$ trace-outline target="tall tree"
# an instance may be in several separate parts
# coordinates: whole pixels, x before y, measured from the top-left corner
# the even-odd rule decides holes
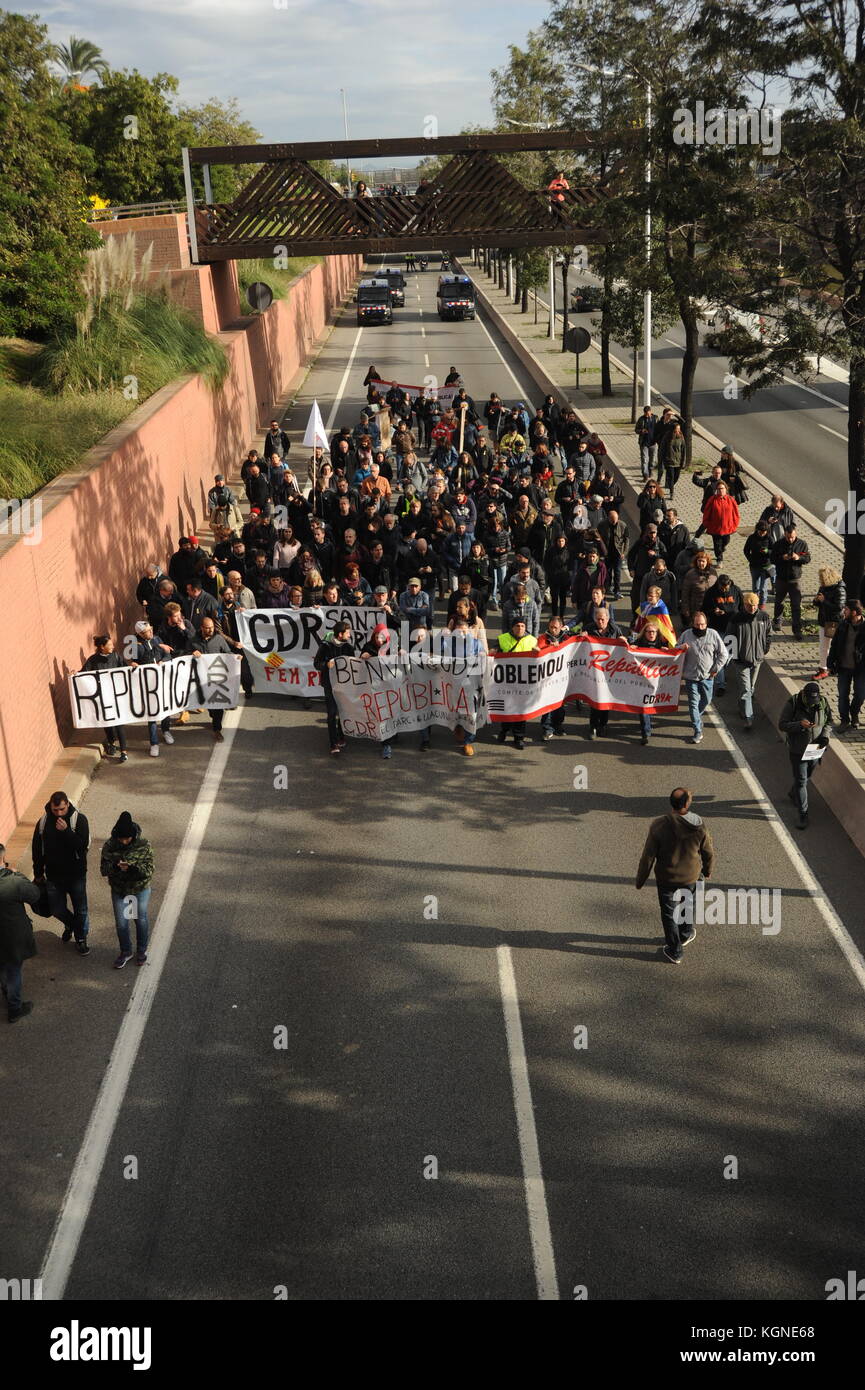
[[[87,249],[99,245],[99,236],[84,222],[89,164],[89,153],[75,145],[55,117],[49,65],[54,54],[45,27],[24,16],[0,11],[0,147],[3,151],[3,175],[0,181],[0,334],[43,337],[71,325],[84,300],[78,285]]]
[[[746,395],[780,381],[787,372],[807,373],[815,354],[849,362],[847,480],[853,506],[844,505],[841,516],[827,496],[827,519],[845,538],[844,575],[849,594],[858,595],[865,571],[865,0],[819,3],[808,0],[767,5],[754,0],[706,1],[700,29],[703,61],[714,62],[715,54],[734,48],[747,68],[752,90],[761,93],[772,82],[792,99],[769,143],[778,145],[777,158],[768,159],[768,169],[754,171],[761,236],[748,238],[742,244],[742,267],[736,304],[765,316],[775,329],[759,342],[741,328],[730,330],[726,339],[734,370],[749,377]],[[782,242],[783,274],[778,264],[778,241]]]
[[[84,77],[92,74],[100,78],[107,69],[107,61],[103,59],[101,49],[91,42],[87,40],[71,36],[68,44],[55,45],[52,50],[52,58],[61,67],[67,83],[72,86],[81,86]]]
[[[121,205],[181,198],[184,190],[180,152],[186,127],[171,106],[179,85],[176,78],[163,72],[149,79],[136,71],[107,71],[98,87],[64,94],[58,106],[76,141],[93,151],[93,171],[88,190]]]
[[[198,107],[180,107],[179,114],[181,144],[193,146],[221,146],[257,144],[261,138],[260,132],[250,123],[243,119],[236,98],[221,99],[211,98]],[[255,173],[255,164],[229,166],[212,166],[211,181],[214,203],[231,203]],[[204,191],[200,166],[195,166],[194,175],[198,183],[197,191],[202,198]],[[181,156],[179,145],[176,152],[178,161]]]

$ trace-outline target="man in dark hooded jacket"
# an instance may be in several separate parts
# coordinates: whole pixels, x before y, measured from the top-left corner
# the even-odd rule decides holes
[[[8,1022],[13,1023],[32,1012],[33,1003],[21,999],[23,962],[37,954],[31,921],[23,904],[28,903],[32,906],[38,903],[40,895],[39,886],[11,868],[5,858],[5,846],[0,843],[0,986],[6,1002]]]
[[[812,748],[826,749],[831,732],[831,713],[829,705],[815,681],[807,683],[798,693],[789,697],[782,711],[778,725],[780,731],[786,734],[793,781],[789,796],[799,811],[798,829],[806,829],[808,825],[808,782],[819,762],[819,757],[806,756]]]
[[[639,890],[645,884],[654,865],[657,890],[666,944],[663,949],[664,958],[671,963],[680,963],[683,947],[696,937],[696,928],[687,919],[693,916],[693,904],[697,880],[701,877],[710,878],[714,862],[714,851],[711,836],[700,818],[691,809],[692,795],[688,789],[677,786],[670,795],[671,812],[651,823],[637,872],[635,887]],[[688,902],[692,908],[691,913],[687,913]]]
[[[79,954],[88,955],[89,914],[86,889],[87,855],[90,842],[89,820],[71,804],[64,791],[53,793],[34,829],[31,846],[34,878],[46,883],[51,914],[65,924],[61,939],[67,943],[74,934]],[[66,904],[67,896],[71,903],[71,911]]]

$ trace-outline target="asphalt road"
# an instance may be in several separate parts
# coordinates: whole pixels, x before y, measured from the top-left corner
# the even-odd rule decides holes
[[[210,813],[200,854],[177,860],[213,747],[202,715],[155,761],[138,734],[126,768],[102,766],[84,800],[97,846],[121,809],[131,809],[157,847],[154,917],[179,885],[184,897],[126,1093],[119,1092],[105,1166],[79,1165],[95,1186],[80,1232],[67,1205],[59,1231],[71,1261],[67,1299],[272,1299],[283,1288],[290,1299],[527,1300],[586,1289],[590,1300],[816,1299],[861,1256],[863,1210],[862,989],[819,908],[838,913],[862,948],[862,862],[818,801],[805,839],[778,832],[715,727],[695,750],[684,716],[660,719],[651,746],[641,748],[633,719],[612,715],[609,738],[588,743],[583,718],[568,717],[568,738],[518,752],[482,733],[471,762],[440,729],[426,758],[404,736],[388,764],[371,744],[353,743],[338,762],[328,756],[323,711],[265,695],[232,714],[223,775],[204,784]],[[40,924],[41,957],[26,973],[36,1013],[3,1036],[4,1124],[0,1144],[6,1199],[0,1230],[4,1270],[22,1277],[38,1274],[120,1023],[129,1035],[167,941],[168,907],[155,932],[151,966],[112,973],[115,938],[92,864],[93,954],[68,958],[51,923]],[[518,394],[482,323],[441,325],[433,313],[434,273],[410,277],[406,308],[391,327],[357,329],[350,311],[330,338],[288,424],[301,431],[313,396],[327,414],[345,378],[336,424],[357,418],[368,363],[407,382],[457,364],[474,396]],[[646,828],[678,781],[690,786],[717,842],[717,886],[779,888],[782,930],[766,936],[758,925],[701,926],[680,968],[663,963],[655,890],[632,887]],[[790,826],[786,753],[762,719],[748,745],[752,768]],[[796,871],[800,863],[826,882],[817,902]],[[289,768],[289,790],[275,790],[275,767]],[[587,769],[587,789],[574,790],[575,768]]]
[[[788,374],[784,384],[758,392],[748,400],[743,395],[745,378],[736,379],[737,396],[728,400],[732,381],[728,359],[715,350],[702,347],[694,382],[693,415],[702,425],[776,483],[788,495],[825,522],[828,498],[847,498],[847,385],[822,373],[805,382]],[[653,388],[678,407],[681,396],[681,370],[684,351],[684,329],[678,324],[652,341]],[[569,272],[569,291],[581,283],[599,284],[597,277]],[[594,329],[600,325],[598,315],[577,315],[573,321]],[[625,365],[631,362],[631,351],[617,342],[611,349]],[[694,452],[715,459],[708,446],[696,443]],[[557,304],[561,294],[561,273],[557,270]]]

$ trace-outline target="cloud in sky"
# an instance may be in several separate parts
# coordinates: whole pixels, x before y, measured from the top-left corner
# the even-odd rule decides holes
[[[523,44],[529,29],[537,26],[548,12],[547,0],[500,0],[495,6],[443,0],[307,0],[125,0],[62,0],[34,8],[55,42],[67,41],[71,33],[95,43],[113,68],[136,68],[146,75],[169,71],[179,79],[181,101],[192,106],[212,96],[237,98],[243,113],[269,142],[338,139],[344,136],[340,87],[346,88],[350,138],[420,135],[427,115],[436,115],[442,136],[469,124],[487,124],[491,121],[489,71],[505,62],[509,43]]]

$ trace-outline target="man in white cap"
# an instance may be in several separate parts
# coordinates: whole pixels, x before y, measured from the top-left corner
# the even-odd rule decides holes
[[[155,638],[152,626],[147,620],[140,620],[135,625],[136,644],[134,658],[130,663],[133,667],[160,662],[166,659],[168,655],[160,642]],[[151,757],[157,757],[160,753],[158,735],[161,727],[165,743],[170,745],[175,741],[170,729],[171,723],[170,717],[165,717],[160,725],[155,721],[148,723],[148,729]]]

